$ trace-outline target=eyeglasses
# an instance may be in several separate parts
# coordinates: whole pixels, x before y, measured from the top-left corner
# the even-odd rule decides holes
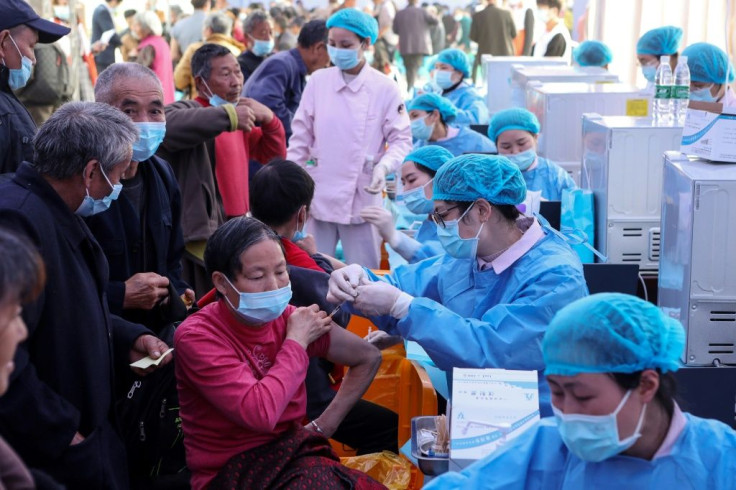
[[[434,223],[438,226],[444,229],[446,225],[444,221],[444,217],[451,211],[459,207],[459,205],[455,205],[450,207],[446,209],[441,213],[439,211],[435,211],[431,214],[431,218]]]

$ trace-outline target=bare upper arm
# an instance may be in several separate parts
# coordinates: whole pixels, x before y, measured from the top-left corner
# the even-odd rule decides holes
[[[327,354],[326,359],[334,363],[350,367],[374,361],[381,358],[380,351],[363,339],[349,331],[333,324],[333,326],[329,333],[330,337],[330,346]]]

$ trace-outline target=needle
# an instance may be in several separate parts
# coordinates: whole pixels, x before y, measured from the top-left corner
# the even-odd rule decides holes
[[[340,310],[344,303],[340,303],[328,316],[329,318],[333,318],[334,315]]]

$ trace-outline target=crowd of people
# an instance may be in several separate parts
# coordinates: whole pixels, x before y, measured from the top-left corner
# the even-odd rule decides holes
[[[404,341],[416,341],[450,380],[455,367],[537,370],[541,422],[506,448],[461,471],[431,481],[430,488],[604,488],[623,482],[634,487],[731,488],[736,462],[736,432],[725,425],[683,413],[674,399],[671,372],[677,369],[685,338],[682,326],[648,302],[620,294],[589,295],[581,261],[562,234],[523,206],[531,192],[555,202],[577,185],[558,164],[536,154],[541,123],[524,107],[490,114],[473,81],[481,54],[567,56],[581,66],[608,66],[613,58],[605,44],[589,40],[573,49],[559,0],[537,0],[538,9],[515,16],[491,2],[475,12],[379,0],[369,14],[356,8],[352,0],[307,12],[293,6],[228,8],[226,1],[192,0],[194,13],[167,24],[154,11],[125,11],[128,29],[118,33],[113,20],[121,0],[107,0],[95,10],[89,47],[94,100],[56,103],[39,128],[16,94],[39,77],[39,48],[69,36],[68,9],[54,9],[55,22],[43,19],[23,0],[5,0],[0,7],[0,163],[6,176],[0,180],[0,488],[32,488],[170,488],[386,488],[365,474],[342,465],[327,440],[332,438],[365,454],[398,450],[398,414],[362,398],[380,367],[382,350]],[[682,51],[690,66],[693,98],[736,105],[730,86],[735,74],[726,53],[712,44],[694,43]],[[660,27],[642,35],[635,53],[648,81],[664,55],[675,65],[683,34],[678,27]],[[346,329],[352,315],[368,318],[378,329],[363,340]],[[404,263],[381,272],[383,244]],[[161,428],[171,410],[175,437],[164,442]],[[424,64],[430,72],[426,85],[415,87]],[[468,54],[471,41],[478,45],[475,61]],[[405,78],[410,98],[398,82]]]

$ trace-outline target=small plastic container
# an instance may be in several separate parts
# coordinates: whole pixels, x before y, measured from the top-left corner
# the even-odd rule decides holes
[[[418,435],[421,430],[427,430],[436,431],[435,416],[421,416],[412,418],[411,425],[411,454],[417,461],[418,466],[424,475],[436,476],[447,472],[449,468],[449,457],[442,458],[436,457],[427,457],[422,454],[419,446]]]

